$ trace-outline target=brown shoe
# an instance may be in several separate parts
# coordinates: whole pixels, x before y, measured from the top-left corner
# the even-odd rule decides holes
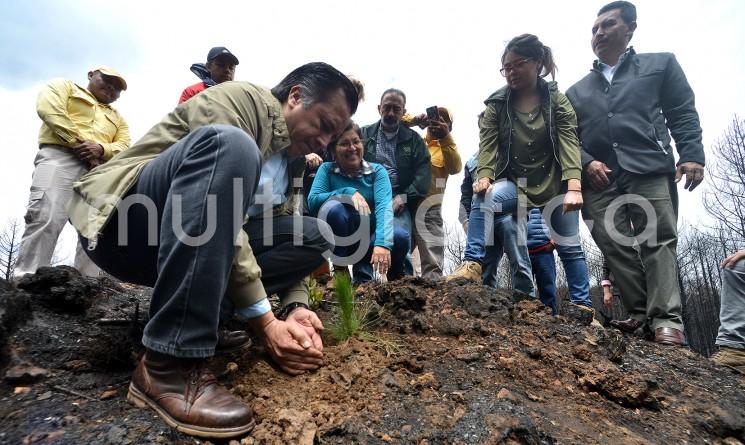
[[[632,318],[625,320],[611,320],[609,323],[610,326],[615,328],[621,331],[629,334],[633,333],[638,329],[643,326],[642,322]]]
[[[448,282],[458,279],[462,278],[471,281],[477,282],[481,282],[482,267],[479,263],[471,261],[463,261],[460,265],[456,270],[449,275],[445,277],[445,281]]]
[[[655,336],[654,341],[659,344],[675,346],[682,346],[687,344],[683,332],[677,329],[673,328],[666,327],[663,327],[655,329]]]
[[[212,438],[229,438],[245,434],[252,430],[255,424],[251,408],[217,383],[213,374],[203,366],[205,360],[197,359],[180,359],[148,350],[140,361],[133,375],[127,399],[141,408],[148,406],[156,412],[168,425],[190,435]]]
[[[745,374],[745,349],[741,349],[728,347],[720,346],[718,351],[713,354],[710,358],[711,362],[719,366],[725,366],[741,374]]]
[[[215,348],[215,354],[231,353],[248,348],[252,345],[252,341],[250,335],[245,331],[240,330],[236,331],[232,331],[225,329],[220,329],[218,332],[218,339]]]

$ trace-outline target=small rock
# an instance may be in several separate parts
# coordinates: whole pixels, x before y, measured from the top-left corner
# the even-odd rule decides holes
[[[22,439],[22,444],[51,443],[58,443],[55,439],[59,438],[65,434],[65,430],[58,430],[50,432],[35,432],[30,434],[26,436]]]
[[[381,382],[385,386],[391,388],[397,388],[401,389],[399,384],[390,372],[385,372],[381,377]]]
[[[515,360],[514,358],[501,356],[498,358],[498,362],[503,366],[509,366],[513,364],[514,364]]]
[[[463,323],[452,316],[445,314],[441,316],[435,321],[435,325],[438,331],[445,335],[456,337],[462,334],[464,330],[462,325]]]
[[[575,346],[572,350],[573,355],[578,359],[588,362],[591,361],[593,354],[592,347],[586,344],[580,344],[582,345]]]
[[[538,445],[545,442],[542,441],[539,433],[534,423],[530,417],[526,416],[507,416],[496,414],[487,414],[484,419],[488,429],[492,432],[492,437],[496,438],[501,437],[500,443],[506,443],[510,444],[515,443],[533,445]],[[497,443],[496,441],[491,443]]]
[[[24,386],[14,387],[14,394],[18,395],[19,394],[26,394],[30,392],[32,388],[30,387]]]
[[[390,442],[389,443],[393,441],[393,439],[390,435],[386,434],[383,434],[380,439],[386,442]]]
[[[511,392],[505,388],[501,388],[499,392],[497,394],[497,399],[506,399],[512,401],[518,401],[518,398]]]
[[[126,437],[126,432],[123,428],[116,426],[112,426],[108,431],[106,435],[106,439],[107,443],[114,444],[120,444],[125,442],[129,443]]]
[[[427,372],[420,376],[414,381],[414,385],[417,386],[434,388],[436,389],[440,387],[440,384],[432,372]]]
[[[107,400],[113,398],[117,396],[118,392],[117,390],[107,390],[102,393],[100,397],[101,400]]]
[[[536,347],[530,347],[532,348],[528,348],[526,352],[529,357],[533,359],[538,359],[542,358],[543,354],[543,352],[542,348]]]
[[[87,371],[93,368],[90,363],[86,360],[71,360],[63,364],[63,369],[74,371]]]
[[[405,434],[406,434],[412,431],[412,425],[407,425],[409,424],[405,425],[401,428],[401,432]]]
[[[51,373],[46,369],[38,367],[26,362],[11,367],[5,374],[5,380],[10,383],[32,383],[49,376]]]
[[[458,360],[463,361],[467,363],[471,363],[479,360],[482,358],[482,354],[478,352],[471,352],[467,353],[464,353],[456,354],[455,357]]]
[[[65,426],[66,425],[68,425],[80,423],[80,418],[76,416],[70,416],[68,415],[63,418]]]
[[[52,397],[52,393],[51,391],[47,391],[38,396],[36,400],[40,401],[45,400],[46,400]]]

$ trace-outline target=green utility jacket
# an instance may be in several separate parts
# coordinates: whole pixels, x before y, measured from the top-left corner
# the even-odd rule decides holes
[[[139,141],[104,164],[91,171],[74,184],[74,191],[69,208],[70,221],[81,235],[89,240],[89,248],[95,248],[98,237],[122,198],[136,182],[145,165],[193,130],[205,125],[222,124],[240,128],[255,140],[264,160],[290,145],[289,133],[281,109],[281,105],[268,89],[246,82],[226,82],[210,88],[180,105],[146,133]],[[260,279],[261,271],[249,245],[246,233],[241,230],[238,237],[232,271],[229,278],[228,295],[238,308],[246,307],[267,296]],[[294,301],[307,303],[306,283],[301,282],[281,297],[284,305]],[[274,213],[291,214],[294,207],[295,194],[289,193],[290,198]],[[289,166],[290,176],[302,178],[303,161],[300,169],[294,162]]]
[[[479,123],[480,131],[480,146],[476,179],[487,178],[494,180],[507,177],[512,137],[512,124],[513,114],[510,104],[510,88],[506,86],[491,95],[485,102],[486,108],[484,115]],[[581,160],[580,149],[577,133],[577,120],[573,107],[565,95],[559,92],[556,82],[549,82],[539,79],[539,88],[541,92],[541,110],[548,129],[554,155],[562,170],[561,181],[581,178]]]

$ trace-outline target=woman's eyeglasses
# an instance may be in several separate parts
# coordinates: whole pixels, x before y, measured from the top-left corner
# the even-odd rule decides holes
[[[533,59],[527,58],[522,58],[524,59],[519,59],[511,63],[504,65],[499,71],[502,76],[506,76],[510,72],[521,67],[528,62]]]
[[[358,137],[357,139],[349,140],[345,140],[337,142],[336,146],[338,147],[345,148],[351,148],[354,144],[354,146],[358,146],[362,144],[362,142]]]

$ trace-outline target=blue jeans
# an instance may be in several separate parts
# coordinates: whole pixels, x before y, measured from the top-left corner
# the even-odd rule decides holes
[[[413,232],[413,226],[411,213],[407,207],[397,215],[394,214],[394,230],[399,229],[404,231],[410,235],[409,244],[409,249],[404,259],[403,270],[404,275],[413,276],[414,274],[412,258],[413,243],[411,241],[411,235]]]
[[[543,304],[551,308],[554,315],[558,313],[556,297],[556,266],[553,252],[541,252],[530,255],[532,268],[535,275],[536,282],[538,289],[538,296]]]
[[[357,260],[353,257],[359,256],[359,242],[344,246],[337,242],[333,253],[341,259],[340,265],[349,265],[343,262],[343,258],[351,258],[353,269],[354,284],[360,284],[374,280],[373,269],[370,262],[376,237],[374,219],[369,218],[370,230],[367,245],[361,245],[365,252],[361,259]],[[357,211],[350,205],[334,200],[330,200],[323,204],[322,209],[318,214],[326,214],[326,220],[336,237],[352,237],[361,227],[362,219]],[[404,261],[409,251],[410,243],[410,236],[408,232],[394,224],[393,239],[393,247],[391,251],[391,264],[387,275],[390,280],[400,278],[404,273]]]
[[[593,307],[589,295],[589,276],[579,234],[579,211],[574,211],[562,214],[563,195],[559,195],[548,203],[544,210],[544,218],[548,223],[552,237],[557,243],[557,251],[563,263],[567,278],[571,303]],[[474,195],[469,223],[468,238],[464,260],[482,262],[484,257],[489,235],[485,227],[491,227],[491,221],[500,216],[518,213],[518,203],[517,188],[512,181],[502,180],[493,184],[490,192],[485,195]],[[530,260],[527,250],[527,234],[523,230],[518,239],[517,260],[522,264],[529,264]],[[546,217],[545,212],[550,212],[550,217]]]
[[[516,215],[507,214],[494,217],[492,237],[493,242],[485,247],[485,254],[482,261],[482,276],[483,284],[492,287],[497,287],[497,269],[502,256],[505,252],[509,260],[513,286],[515,290],[534,296],[532,276],[529,260],[525,262],[523,256],[528,250],[523,253],[518,241],[520,239],[526,239],[526,219],[522,218],[518,221]],[[471,229],[469,221],[469,234]],[[523,242],[523,247],[527,246]]]
[[[97,247],[87,251],[90,258],[103,269],[121,280],[153,287],[150,305],[150,318],[144,329],[143,344],[147,349],[178,357],[207,357],[213,355],[217,339],[221,307],[226,293],[236,250],[235,243],[242,219],[255,192],[261,169],[261,157],[258,146],[250,136],[240,129],[225,125],[207,125],[192,131],[148,163],[127,196],[143,196],[155,204],[153,215],[145,205],[134,205],[126,211],[121,207],[104,228]],[[208,232],[211,218],[216,229],[200,243],[185,243],[183,235],[197,237]],[[174,211],[176,195],[184,204],[180,212]],[[181,235],[174,230],[175,217],[181,218]],[[214,212],[208,211],[208,197],[214,197]],[[241,178],[242,189],[235,191],[233,181]],[[118,237],[125,233],[129,242],[120,245]],[[240,208],[234,209],[234,197],[239,200]],[[150,232],[154,227],[156,233],[151,243]],[[81,237],[81,242],[87,247],[88,241]]]

